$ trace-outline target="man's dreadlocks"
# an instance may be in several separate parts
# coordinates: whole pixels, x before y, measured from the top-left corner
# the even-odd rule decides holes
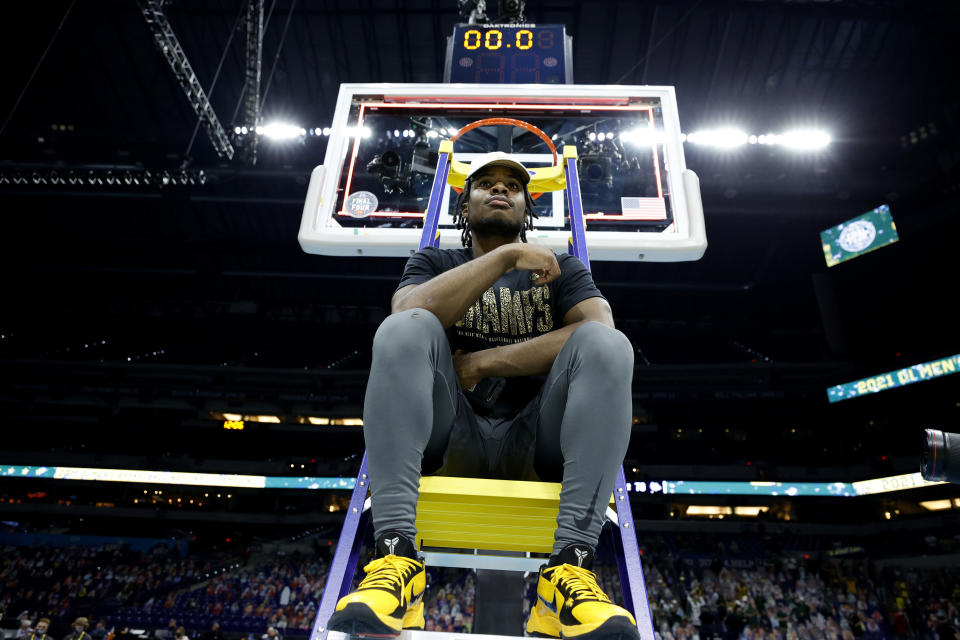
[[[456,228],[462,229],[461,240],[463,247],[472,247],[472,237],[470,230],[469,222],[462,214],[463,205],[468,203],[475,177],[471,176],[466,179],[463,189],[456,200],[453,218]],[[526,219],[521,228],[520,235],[521,242],[526,242],[526,229],[533,229],[533,218],[538,217],[535,212],[534,203],[526,184],[523,184],[524,194]]]

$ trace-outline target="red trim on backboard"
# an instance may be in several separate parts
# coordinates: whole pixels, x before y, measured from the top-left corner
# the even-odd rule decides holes
[[[649,126],[651,131],[651,135],[654,165],[656,178],[656,183],[658,190],[658,197],[662,199],[663,195],[661,176],[659,167],[658,146],[654,137],[652,134],[655,130],[655,125],[653,117],[652,110],[649,110]]]
[[[354,135],[354,143],[351,156],[350,166],[348,172],[347,180],[345,185],[344,198],[344,203],[349,195],[355,161],[358,154],[359,141],[361,137],[360,133],[363,119],[364,103],[361,103]],[[340,213],[343,214],[342,210]]]
[[[524,104],[502,103],[467,103],[463,102],[453,103],[398,103],[376,102],[364,102],[360,105],[372,108],[378,107],[395,108],[437,108],[441,107],[471,109],[502,109],[541,110],[545,109],[560,110],[576,110],[580,104]],[[633,105],[600,105],[586,104],[586,108],[593,110],[616,111],[648,111],[652,112],[653,106]]]
[[[603,220],[608,222],[627,221],[662,221],[664,219],[634,214],[609,214],[599,212],[583,214],[587,220]],[[374,212],[361,218],[375,217],[380,218],[424,218],[425,213],[402,212]],[[362,219],[343,212],[337,212],[335,215],[347,218]],[[554,229],[553,226],[548,229]]]
[[[564,97],[539,97],[532,96],[522,98],[526,101],[541,104],[568,104],[571,99],[575,99],[579,103],[616,105],[630,105],[629,98],[599,98],[579,97],[573,98],[568,96]],[[384,96],[384,102],[403,103],[413,101],[422,102],[441,102],[450,98],[446,96],[431,97],[427,96]],[[491,96],[459,96],[457,99],[463,102],[478,102],[491,100]],[[504,103],[498,106],[514,106],[510,103]],[[517,99],[512,97],[503,99],[513,101]]]
[[[482,103],[409,103],[361,102],[355,129],[354,141],[344,194],[344,203],[350,192],[354,168],[359,146],[365,109],[368,107],[374,110],[378,107],[395,108],[424,108],[435,109],[449,107],[471,109],[503,108],[535,110],[539,109],[562,110],[576,110],[579,104],[543,104],[529,105]],[[614,111],[648,111],[649,125],[654,128],[653,107],[640,105],[587,105],[591,110]],[[584,214],[587,220],[623,221],[650,220],[646,217],[633,215],[622,215],[611,216],[600,213]],[[390,218],[423,218],[426,213],[402,212],[374,212],[365,217]],[[659,198],[663,198],[657,143],[652,144],[654,165]],[[578,102],[604,102],[605,99],[578,99]],[[340,209],[335,215],[354,218]],[[424,98],[411,96],[410,100]],[[482,100],[490,100],[485,95]],[[463,100],[469,98],[457,98]]]

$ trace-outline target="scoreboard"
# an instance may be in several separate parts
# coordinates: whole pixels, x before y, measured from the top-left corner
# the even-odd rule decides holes
[[[458,24],[448,41],[444,80],[451,83],[488,84],[572,84],[572,38],[566,34],[565,25],[507,24]]]

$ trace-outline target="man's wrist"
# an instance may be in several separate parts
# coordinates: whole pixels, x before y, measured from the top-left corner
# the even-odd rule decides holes
[[[518,243],[509,243],[496,248],[490,252],[491,256],[497,256],[499,264],[504,272],[514,267],[517,261],[517,252],[519,248]]]
[[[481,379],[497,375],[495,366],[496,360],[494,357],[496,348],[491,348],[472,353],[473,359],[472,365],[476,376]]]

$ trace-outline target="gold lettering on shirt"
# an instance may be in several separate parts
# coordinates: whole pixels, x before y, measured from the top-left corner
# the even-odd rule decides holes
[[[551,312],[549,302],[545,302],[545,299],[549,300],[549,288],[543,286],[531,288],[534,306],[543,316],[536,319],[536,327],[539,332],[544,333],[551,331],[553,328],[553,321]]]
[[[532,334],[534,325],[533,317],[534,313],[534,306],[531,297],[531,290],[522,290],[520,293],[523,310],[523,317],[525,321],[526,328],[525,331]]]
[[[520,291],[513,294],[512,301],[514,312],[517,318],[519,332],[522,334],[529,334],[532,330],[532,325],[526,319],[526,315]]]
[[[517,336],[519,332],[526,332],[521,301],[518,293],[511,296],[511,290],[507,287],[500,287],[500,303],[502,327],[502,332],[511,334]]]
[[[456,327],[475,328],[476,320],[480,313],[479,306],[479,302],[476,302],[468,308],[462,318],[454,324]]]
[[[483,310],[482,317],[482,326],[481,331],[485,334],[491,330],[498,333],[501,329],[501,325],[496,297],[493,288],[491,287],[484,292],[481,298]]]

